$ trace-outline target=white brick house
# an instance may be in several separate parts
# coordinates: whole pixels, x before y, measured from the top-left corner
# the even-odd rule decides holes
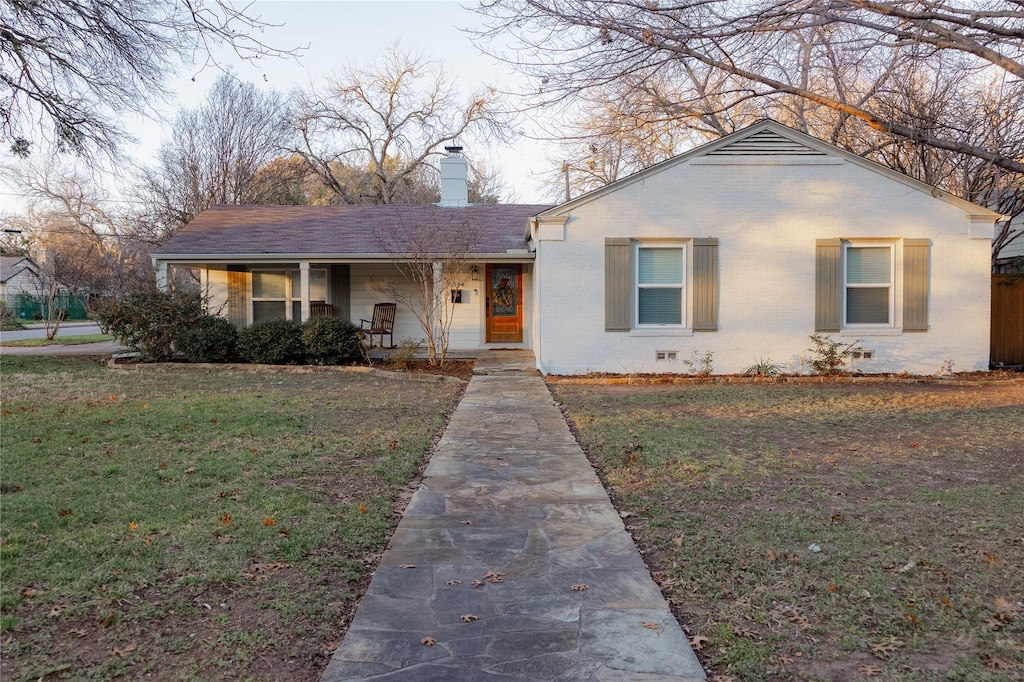
[[[859,341],[865,356],[853,361],[853,369],[868,372],[936,373],[950,359],[958,371],[987,369],[989,354],[990,241],[999,215],[776,123],[767,120],[540,214],[531,224],[531,244],[535,251],[533,344],[541,371],[553,374],[687,372],[686,363],[711,352],[714,373],[735,373],[763,358],[790,372],[807,372],[811,333],[827,334],[840,341]]]
[[[440,205],[215,207],[204,212],[152,255],[161,280],[171,266],[197,270],[214,308],[240,326],[271,316],[303,321],[316,314],[367,320],[375,303],[383,302],[380,283],[399,280],[405,251],[423,258],[455,241],[472,276],[456,289],[438,272],[434,287],[451,291],[451,349],[532,348],[543,373],[687,373],[698,358],[710,356],[714,373],[736,373],[763,359],[790,373],[809,372],[810,335],[820,332],[863,349],[851,368],[868,373],[890,372],[935,373],[951,360],[956,371],[987,369],[989,360],[990,244],[999,215],[779,124],[767,120],[558,206],[468,204],[461,148],[452,148],[443,162]],[[399,308],[393,336],[398,340],[423,336],[411,312]],[[382,236],[421,247],[383,248]]]

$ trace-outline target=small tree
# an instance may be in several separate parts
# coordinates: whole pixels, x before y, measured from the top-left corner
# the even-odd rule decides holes
[[[468,261],[469,246],[468,225],[460,220],[458,210],[450,215],[447,225],[428,227],[421,224],[406,225],[400,220],[396,228],[378,233],[377,237],[385,252],[395,257],[400,277],[373,283],[374,289],[406,307],[412,312],[423,331],[428,363],[432,366],[441,366],[446,363],[455,308],[451,292],[466,287],[472,276],[471,265]]]

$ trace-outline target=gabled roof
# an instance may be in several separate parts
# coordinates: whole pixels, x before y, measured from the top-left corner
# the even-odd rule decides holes
[[[478,204],[462,207],[447,207],[430,204],[329,206],[215,206],[203,212],[153,253],[153,257],[166,259],[266,257],[276,255],[300,258],[386,257],[390,255],[436,253],[456,251],[468,255],[504,254],[528,249],[522,233],[529,218],[547,209],[551,205],[520,205]]]
[[[562,214],[631,184],[644,181],[654,175],[677,166],[706,158],[708,163],[719,162],[728,164],[729,158],[748,157],[829,157],[842,160],[887,177],[959,208],[970,218],[998,220],[1004,216],[962,199],[884,166],[772,120],[763,120],[739,131],[698,147],[545,211],[543,215],[552,216]]]
[[[6,283],[22,272],[28,271],[32,276],[38,276],[38,267],[32,259],[26,256],[2,256],[0,259],[0,282]]]

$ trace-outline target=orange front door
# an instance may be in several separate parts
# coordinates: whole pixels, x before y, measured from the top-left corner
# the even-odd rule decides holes
[[[487,287],[486,302],[487,318],[486,339],[487,343],[520,343],[523,339],[522,269],[522,264],[487,264],[486,269],[486,279]]]

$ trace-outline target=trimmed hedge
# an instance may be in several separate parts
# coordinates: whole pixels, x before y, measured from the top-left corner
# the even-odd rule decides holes
[[[302,327],[293,321],[278,319],[258,321],[242,330],[239,334],[238,351],[242,358],[251,363],[264,364],[302,364],[305,359],[305,349],[302,339]]]
[[[190,325],[178,331],[174,340],[174,349],[183,354],[189,362],[203,363],[230,362],[236,358],[239,339],[239,332],[232,323],[225,318],[215,315],[206,314],[193,320]]]
[[[348,320],[331,317],[317,317],[309,319],[303,326],[302,340],[306,350],[307,359],[310,363],[322,365],[333,365],[360,362],[363,358],[363,350],[358,327]]]

